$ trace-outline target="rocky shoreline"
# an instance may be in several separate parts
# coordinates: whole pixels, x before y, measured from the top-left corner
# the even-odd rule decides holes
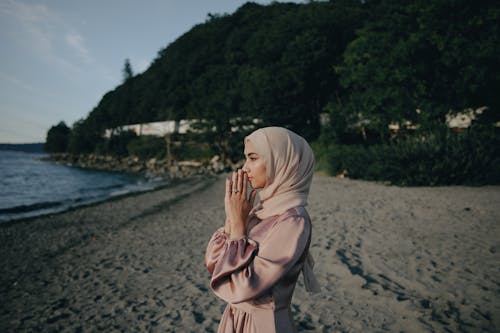
[[[153,158],[146,160],[142,160],[135,156],[117,157],[109,155],[87,154],[80,154],[56,153],[44,158],[44,160],[62,164],[73,167],[98,170],[120,172],[135,173],[142,174],[147,177],[159,177],[173,179],[179,179],[189,177],[194,175],[213,174],[218,174],[229,170],[234,166],[225,166],[220,160],[219,156],[215,155],[210,161],[204,162],[196,161],[192,160],[188,161],[173,161],[170,163],[165,159],[159,159]]]

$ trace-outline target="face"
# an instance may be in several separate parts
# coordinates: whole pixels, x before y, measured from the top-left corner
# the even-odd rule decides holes
[[[244,152],[246,159],[245,163],[243,167],[243,171],[247,173],[249,181],[254,189],[260,189],[266,187],[266,171],[265,162],[257,152],[253,144],[249,141],[245,141],[245,147]]]

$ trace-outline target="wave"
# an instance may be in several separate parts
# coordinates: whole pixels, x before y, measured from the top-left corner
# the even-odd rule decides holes
[[[91,186],[84,188],[78,189],[78,193],[83,194],[91,192],[108,191],[116,189],[119,189],[125,186],[123,183],[116,183],[118,184],[102,185]]]
[[[0,208],[0,223],[39,216],[52,213],[58,213],[74,208],[105,201],[110,199],[137,193],[153,190],[170,183],[167,181],[164,180],[160,181],[140,181],[130,184],[124,184],[108,186],[101,186],[107,190],[101,190],[87,191],[85,196],[83,192],[78,191],[80,195],[72,198],[68,196],[59,201],[46,201],[29,204],[25,204],[11,207]]]
[[[62,206],[64,204],[61,202],[40,202],[36,203],[27,205],[22,205],[6,208],[0,208],[0,214],[12,214],[29,212],[39,210],[58,207]]]
[[[36,158],[40,154],[12,153],[0,151],[0,223],[60,212],[78,207],[124,196],[137,192],[141,192],[151,190],[165,184],[165,180],[144,178],[138,175],[134,175],[101,171],[77,169],[41,161]]]

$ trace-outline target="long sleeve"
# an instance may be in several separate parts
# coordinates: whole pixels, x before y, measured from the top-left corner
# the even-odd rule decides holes
[[[213,236],[207,250],[206,261],[208,269],[212,273],[211,286],[217,296],[231,303],[238,303],[258,297],[267,291],[296,264],[303,254],[310,238],[310,225],[303,216],[293,215],[285,218],[277,223],[270,232],[264,243],[259,247],[257,243],[251,239],[246,237],[238,240],[233,240],[217,238],[216,241]]]
[[[205,255],[205,264],[210,274],[224,275],[224,269],[229,269],[229,267],[225,267],[221,265],[217,265],[218,262],[222,262],[226,258],[230,259],[232,270],[245,265],[251,260],[251,258],[258,248],[257,243],[245,237],[237,240],[230,240],[228,234],[225,233],[223,228],[216,231],[211,238],[208,244]]]
[[[216,230],[212,236],[207,246],[205,257],[205,264],[210,274],[214,274],[213,273],[215,266],[225,251],[227,247],[226,243],[228,239],[228,235],[224,232],[224,228],[219,228],[221,229]]]

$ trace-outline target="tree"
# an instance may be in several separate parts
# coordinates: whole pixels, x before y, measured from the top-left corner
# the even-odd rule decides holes
[[[487,0],[474,2],[464,0],[454,1],[418,1],[402,2],[386,0],[366,3],[372,15],[345,51],[342,62],[336,69],[346,93],[342,98],[342,108],[337,108],[350,123],[365,123],[368,128],[376,132],[383,142],[388,136],[388,125],[392,122],[412,121],[427,126],[444,122],[444,116],[450,109],[456,111],[469,107],[489,106],[497,109],[499,99],[494,95],[500,85],[500,76],[493,68],[499,67],[500,37],[499,25],[495,22],[500,15],[500,7]]]
[[[101,131],[94,125],[93,125],[89,119],[80,119],[73,124],[70,138],[68,144],[68,152],[75,154],[89,153],[93,152],[98,145],[104,141]]]
[[[133,73],[131,65],[129,60],[128,57],[125,61],[123,71],[122,69],[123,77],[123,81],[126,82],[132,78],[133,77]]]
[[[241,147],[243,137],[232,131],[233,121],[238,117],[244,116],[239,110],[239,96],[236,87],[237,74],[236,70],[236,66],[211,66],[209,70],[199,77],[193,84],[193,90],[195,94],[200,95],[209,90],[211,94],[202,99],[193,99],[188,106],[194,116],[200,120],[196,127],[203,133],[202,138],[211,144],[212,148],[220,154],[221,158],[224,162],[229,162],[234,158],[231,154],[237,146]]]
[[[64,123],[66,122],[62,121],[60,123],[50,128],[47,134],[46,141],[44,147],[45,151],[52,153],[58,153],[67,151],[69,139],[71,131],[69,127]]]

